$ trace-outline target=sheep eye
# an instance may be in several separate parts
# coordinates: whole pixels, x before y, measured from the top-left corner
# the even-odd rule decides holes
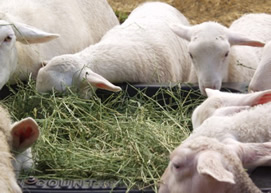
[[[225,57],[228,57],[229,53],[228,51],[225,55]]]
[[[173,164],[174,168],[177,169],[181,168],[182,167],[178,164]]]
[[[11,34],[10,36],[9,34],[4,40],[4,42],[11,42],[12,38]]]

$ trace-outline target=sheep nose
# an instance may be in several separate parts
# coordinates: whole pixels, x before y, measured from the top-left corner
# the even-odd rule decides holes
[[[205,90],[207,88],[215,90],[220,90],[221,86],[221,81],[208,81],[204,82],[205,81],[201,82],[200,83],[200,87],[201,93],[205,96],[207,96]]]

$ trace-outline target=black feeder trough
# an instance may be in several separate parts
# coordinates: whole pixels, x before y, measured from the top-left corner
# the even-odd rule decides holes
[[[38,179],[32,176],[25,179],[18,180],[19,185],[22,187],[24,193],[111,193],[123,193],[127,192],[127,188],[112,181],[99,181],[91,179],[89,180],[48,180]],[[117,86],[119,86],[123,89],[128,97],[132,97],[136,96],[139,91],[144,92],[147,97],[151,97],[159,102],[159,104],[164,106],[173,103],[170,95],[163,93],[158,92],[161,88],[168,89],[172,91],[181,98],[186,98],[186,103],[193,103],[193,100],[197,99],[201,97],[198,86],[193,84],[121,84]],[[271,167],[259,167],[249,175],[256,185],[261,189],[263,193],[271,193]],[[247,91],[247,84],[235,83],[226,83],[222,85],[222,91],[227,91],[237,93],[243,93]],[[96,94],[102,99],[100,100],[105,100],[116,93],[97,89]],[[0,99],[4,99],[10,95],[9,88],[11,88],[16,91],[16,86],[8,87],[5,86],[0,92]],[[142,190],[132,189],[128,191],[131,193],[154,193],[153,189],[144,189]]]

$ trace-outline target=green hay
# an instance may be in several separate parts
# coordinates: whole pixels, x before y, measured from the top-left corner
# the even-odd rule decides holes
[[[53,92],[49,94],[38,94],[32,81],[26,86],[20,85],[18,92],[1,102],[10,109],[9,110],[15,121],[29,116],[33,117],[39,125],[41,130],[41,135],[38,141],[33,148],[33,152],[35,161],[35,169],[29,173],[25,173],[21,177],[32,175],[44,179],[83,179],[112,180],[121,182],[130,188],[134,186],[141,188],[150,186],[155,188],[168,163],[169,157],[169,153],[183,140],[189,135],[191,127],[190,116],[191,118],[191,110],[202,101],[202,98],[193,102],[193,104],[184,105],[188,99],[180,99],[179,95],[169,90],[160,89],[159,93],[168,94],[175,100],[171,105],[164,107],[152,98],[146,96],[142,91],[136,97],[128,98],[124,91],[114,94],[104,101],[95,95],[89,100],[81,99],[73,91],[68,91],[67,94],[60,94]],[[178,105],[176,109],[170,107]]]

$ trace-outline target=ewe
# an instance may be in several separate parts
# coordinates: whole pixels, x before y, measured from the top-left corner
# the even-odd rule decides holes
[[[17,177],[20,170],[23,169],[28,169],[32,167],[33,163],[30,146],[36,141],[39,136],[39,129],[37,123],[31,118],[27,118],[20,121],[12,124],[9,113],[5,109],[0,106],[0,139],[1,137],[0,144],[1,150],[0,155],[1,159],[0,160],[0,172],[1,170],[0,178],[0,182],[1,192],[10,193],[20,193],[21,191],[17,184],[16,177],[14,171],[15,170]],[[13,161],[12,158],[14,155],[15,159]]]
[[[55,57],[44,67],[39,72],[36,87],[39,92],[45,92],[49,91],[53,88],[62,92],[68,86],[75,85],[84,97],[89,97],[89,93],[85,90],[89,84],[96,88],[100,88],[118,92],[120,88],[113,85],[109,82],[116,83],[126,82],[137,83],[177,82],[192,81],[196,82],[196,77],[191,69],[191,61],[188,54],[187,46],[187,42],[174,34],[168,25],[175,23],[185,25],[189,25],[187,19],[176,9],[166,3],[156,2],[149,2],[141,5],[133,11],[122,25],[114,27],[104,36],[100,42],[87,48],[80,52],[72,55],[66,55]]]
[[[207,22],[193,26],[173,25],[172,30],[181,37],[189,41],[189,52],[195,68],[201,93],[205,95],[205,88],[220,89],[222,82],[249,82],[260,60],[262,52],[262,48],[252,48],[255,47],[263,47],[265,42],[271,39],[271,15],[267,14],[247,14],[233,22],[229,29],[218,23],[212,22]]]
[[[219,110],[219,106],[224,103],[228,108],[230,105],[230,95],[232,95],[232,105],[236,107],[235,111],[220,113],[224,116],[211,116],[204,121],[201,125],[194,129],[191,135],[179,146],[171,153],[170,161],[167,169],[162,177],[162,181],[159,193],[181,192],[202,193],[259,193],[261,192],[250,179],[244,168],[251,170],[259,166],[271,166],[271,132],[270,126],[271,118],[271,103],[267,103],[271,100],[271,90],[263,92],[257,94],[259,95],[243,94],[230,94],[217,91],[213,93],[214,95],[206,100],[202,105],[208,108],[205,104],[212,102],[217,103],[219,97],[222,102],[218,102],[218,106],[215,105],[210,108]],[[236,101],[245,101],[240,105],[240,109],[237,111]],[[241,108],[246,106],[246,110]],[[200,111],[197,111],[198,116]]]
[[[98,42],[100,39],[109,29],[118,24],[118,21],[113,11],[106,0],[48,0],[44,1],[40,0],[9,0],[0,2],[0,65],[1,69],[0,74],[0,89],[8,82],[13,83],[18,79],[27,80],[30,73],[35,77],[43,62],[50,59],[55,56],[63,54],[78,52],[91,44]],[[48,43],[43,43],[58,38]]]

